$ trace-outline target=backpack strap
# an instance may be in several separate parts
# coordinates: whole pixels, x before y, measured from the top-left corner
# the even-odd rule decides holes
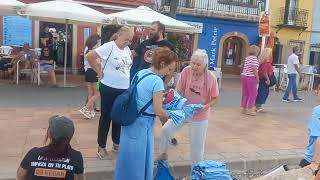
[[[153,99],[152,99],[139,111],[138,116],[143,115],[153,117],[155,117],[155,114],[150,114],[145,112],[148,107],[153,103]]]
[[[143,107],[142,107],[138,114],[139,117],[141,114],[148,116],[154,117],[155,115],[153,114],[145,113],[145,111],[153,102],[153,98]],[[134,86],[138,86],[136,85],[143,79],[148,76],[153,75],[155,74],[151,73],[148,73],[144,75],[139,79],[138,78],[137,74],[133,81],[134,85]]]
[[[138,78],[140,77],[136,76],[137,78],[135,81],[137,82],[134,82],[135,84],[135,86],[143,79],[148,76],[153,75],[155,74],[153,73],[148,73],[144,75],[139,79]],[[137,81],[137,79],[138,79],[138,80]]]

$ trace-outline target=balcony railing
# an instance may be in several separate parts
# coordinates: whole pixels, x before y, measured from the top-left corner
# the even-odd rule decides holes
[[[179,8],[185,8],[196,9],[212,11],[218,11],[231,13],[235,13],[249,15],[254,15],[259,16],[260,14],[260,9],[262,9],[264,5],[265,0],[179,0],[178,5]],[[165,0],[163,5],[168,5],[170,4],[170,0]]]
[[[304,9],[294,8],[293,8],[284,7],[280,8],[280,17],[278,26],[284,26],[297,28],[306,29],[307,27],[308,15],[309,11]]]

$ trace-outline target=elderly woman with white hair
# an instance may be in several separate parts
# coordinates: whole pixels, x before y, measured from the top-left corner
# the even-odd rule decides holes
[[[197,163],[203,159],[204,149],[208,124],[209,113],[212,106],[216,104],[219,93],[218,84],[216,78],[213,73],[208,70],[208,56],[205,50],[199,49],[192,54],[190,65],[188,67],[184,68],[182,72],[176,88],[179,93],[185,98],[187,99],[187,104],[202,104],[206,106],[203,110],[199,110],[194,113],[192,118],[181,125],[177,127],[170,118],[162,128],[160,135],[160,140],[159,155],[158,159],[162,160],[166,160],[168,157],[167,152],[170,142],[170,140],[174,135],[177,130],[186,124],[190,125],[189,126],[189,134],[191,149],[191,157],[193,164]]]

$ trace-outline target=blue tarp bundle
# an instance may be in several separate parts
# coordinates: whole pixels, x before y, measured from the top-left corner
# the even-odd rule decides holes
[[[181,110],[168,110],[169,115],[172,120],[176,126],[178,126],[182,124],[186,119],[191,118],[194,112],[194,111],[205,108],[204,107],[204,106],[200,104],[191,104],[183,106]]]
[[[169,93],[167,93],[163,101],[163,108],[166,109],[175,125],[178,126],[183,123],[186,119],[191,118],[193,114],[196,110],[203,109],[204,107],[204,105],[200,104],[191,104],[185,105],[187,101],[187,99],[182,97],[176,90],[172,89],[170,89]]]
[[[154,179],[155,180],[175,180],[175,178],[170,174],[169,167],[167,161],[162,160],[158,160],[157,169],[157,173]]]
[[[226,167],[225,163],[218,161],[209,160],[205,160],[198,163],[193,166],[192,175],[192,180],[232,180],[229,170]]]
[[[181,110],[182,106],[186,103],[187,99],[181,96],[176,90],[172,89],[170,89],[163,101],[163,108],[167,110]]]

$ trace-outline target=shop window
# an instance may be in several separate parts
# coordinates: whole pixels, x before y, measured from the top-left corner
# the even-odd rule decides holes
[[[305,41],[297,40],[290,40],[289,43],[289,52],[292,52],[292,48],[296,46],[297,46],[299,47],[301,56],[299,56],[299,59],[301,63],[303,62],[303,58],[305,43]]]

